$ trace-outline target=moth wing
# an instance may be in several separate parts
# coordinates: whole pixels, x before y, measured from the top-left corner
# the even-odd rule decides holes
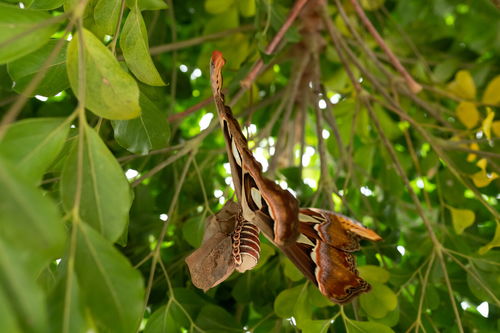
[[[207,241],[210,238],[215,234],[219,232],[226,234],[230,234],[235,228],[236,220],[240,210],[240,206],[235,202],[229,199],[225,204],[221,210],[214,215],[210,216],[206,221],[206,226],[204,235],[203,242]]]
[[[232,254],[232,243],[230,235],[218,232],[216,233],[201,245],[201,246],[185,259],[188,266],[193,284],[197,287],[205,291],[219,284],[229,277],[235,268],[235,263]]]
[[[353,298],[359,294],[370,290],[370,285],[358,275],[355,265],[355,259],[352,254],[338,249],[323,242],[319,242],[317,246],[313,251],[317,267],[316,270],[316,277],[319,289],[322,293],[336,303],[342,304],[350,302]]]
[[[340,250],[351,252],[359,250],[359,241],[357,236],[345,230],[340,222],[336,217],[329,214],[330,212],[321,210],[311,209],[301,209],[299,217],[301,222],[299,225],[299,231],[304,235],[311,239],[312,238],[319,240]]]
[[[361,223],[355,220],[345,216],[344,215],[329,211],[325,211],[325,212],[331,220],[336,220],[342,227],[345,230],[360,237],[373,241],[378,241],[383,240],[377,233],[361,224]]]
[[[287,249],[292,255],[285,253],[306,277],[314,283],[322,293],[331,300],[336,303],[342,304],[350,302],[354,297],[363,292],[370,290],[370,285],[358,275],[355,264],[355,258],[351,253],[338,249],[324,242],[318,238],[312,238],[302,235],[299,239],[295,246],[290,247]]]

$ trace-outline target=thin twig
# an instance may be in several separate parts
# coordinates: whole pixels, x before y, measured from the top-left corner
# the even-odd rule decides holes
[[[114,56],[116,53],[116,46],[118,39],[120,31],[121,25],[122,19],[123,21],[123,17],[126,1],[124,0],[122,0],[121,5],[118,22],[117,23],[114,34],[113,39],[110,44],[111,50]]]
[[[170,122],[174,122],[178,120],[182,119],[195,112],[199,110],[212,103],[214,97],[210,96],[194,105],[183,111],[178,113],[172,114],[168,117],[168,121]]]
[[[166,44],[162,45],[154,46],[150,48],[150,55],[156,55],[189,47],[205,43],[205,42],[218,39],[234,34],[241,32],[246,32],[254,30],[256,28],[252,25],[244,25],[239,27],[222,31],[207,35],[187,40]]]
[[[160,256],[160,252],[161,246],[166,235],[168,229],[169,221],[171,220],[172,214],[176,205],[188,171],[196,152],[196,148],[190,155],[184,167],[177,186],[173,197],[167,214],[170,218],[164,223],[160,232],[157,243],[153,252],[153,258],[150,271],[144,299],[144,304],[143,308],[146,309],[151,291],[155,272],[158,261],[161,260]]]
[[[287,19],[273,39],[268,45],[265,50],[265,54],[269,55],[273,53],[296,18],[308,0],[297,0],[291,10]],[[251,70],[245,78],[240,82],[241,86],[247,89],[249,88],[260,72],[263,68],[264,63],[262,59],[259,59],[254,65]]]
[[[145,179],[149,178],[165,168],[166,167],[190,152],[195,149],[196,149],[200,142],[209,134],[215,129],[217,124],[216,122],[212,122],[212,124],[199,135],[191,140],[180,150],[176,154],[169,157],[169,158],[157,165],[145,174],[133,182],[131,186],[135,187],[142,183]]]
[[[367,29],[374,38],[379,45],[389,58],[391,62],[398,72],[402,75],[411,91],[416,94],[422,90],[422,86],[415,81],[402,65],[399,60],[394,54],[377,31],[371,22],[366,15],[364,11],[360,5],[357,0],[351,0],[351,4],[352,3],[356,12]]]

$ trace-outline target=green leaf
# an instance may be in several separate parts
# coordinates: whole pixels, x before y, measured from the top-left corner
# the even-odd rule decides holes
[[[361,6],[365,9],[369,11],[376,10],[382,6],[384,4],[385,0],[361,0]]]
[[[68,275],[66,271],[66,262],[64,258],[59,265],[60,272],[59,277],[54,287],[49,294],[47,302],[48,306],[50,332],[65,332],[63,326],[66,326],[68,332],[81,333],[88,332],[90,328],[86,320],[84,305],[82,299],[82,291],[78,284],[78,280],[75,274]]]
[[[232,290],[231,294],[236,301],[243,304],[251,302],[255,300],[253,296],[254,296],[253,292],[254,288],[253,288],[255,281],[254,275],[259,273],[252,271],[250,271],[238,277],[237,281]]]
[[[188,317],[184,313],[177,303],[171,302],[167,302],[167,305],[161,307],[151,315],[151,316],[148,320],[144,333],[152,333],[175,332],[180,332],[189,329],[190,322]]]
[[[203,306],[196,320],[196,324],[201,328],[205,330],[213,330],[219,332],[241,332],[242,328],[241,326],[227,311],[220,307],[210,304]]]
[[[163,0],[138,0],[138,5],[141,10],[156,10],[167,9],[168,7],[167,3]]]
[[[140,114],[139,99],[139,90],[136,82],[129,74],[124,71],[116,59],[108,49],[89,31],[84,29],[83,35],[85,70],[85,98],[85,106],[97,115],[108,119],[119,120],[123,120],[135,118]],[[78,73],[79,60],[78,51],[80,47],[79,36],[75,35],[71,41],[68,48],[67,59],[67,70],[70,83],[73,91],[77,97],[82,98],[79,95],[79,87],[80,81]]]
[[[164,0],[126,0],[127,7],[128,7],[132,9],[136,7],[138,7],[141,11],[144,10],[157,10],[166,9],[169,7],[168,6]]]
[[[32,9],[43,9],[47,10],[54,9],[58,8],[62,6],[65,0],[34,0],[29,8]]]
[[[304,276],[300,270],[292,263],[290,259],[283,257],[282,263],[285,276],[289,278],[290,280],[295,281],[299,281],[304,278]]]
[[[307,290],[308,300],[309,304],[316,307],[325,307],[335,305],[325,296],[324,296],[314,284],[309,283],[308,286],[308,292]]]
[[[68,212],[73,209],[78,181],[78,172],[81,172],[82,179],[79,212],[81,218],[92,226],[106,238],[113,242],[121,235],[128,221],[128,214],[131,204],[131,198],[128,182],[119,164],[99,136],[92,128],[85,126],[83,136],[78,139],[83,141],[82,163],[79,167],[78,152],[78,142],[76,142],[68,156],[62,171],[60,188],[63,205]]]
[[[448,81],[455,72],[460,65],[460,61],[456,58],[447,58],[442,62],[438,63],[434,68],[433,73],[433,77],[437,82],[442,83]]]
[[[239,0],[238,3],[238,7],[240,12],[242,16],[247,17],[251,17],[255,16],[256,10],[256,5],[255,0]]]
[[[465,229],[473,224],[475,219],[475,214],[473,211],[466,209],[459,209],[448,206],[449,211],[450,210],[453,226],[455,231],[458,235],[462,234]]]
[[[385,283],[389,280],[390,276],[390,274],[388,271],[381,267],[372,265],[367,265],[358,267],[359,272],[361,277],[371,283],[377,282],[381,283]]]
[[[492,304],[498,304],[500,299],[500,291],[497,287],[500,282],[500,269],[498,266],[498,251],[492,251],[485,255],[471,257],[468,265],[467,266],[467,284],[471,292],[481,301],[486,301]]]
[[[226,11],[210,18],[204,25],[204,34],[209,34],[228,29],[235,28],[239,26],[239,16],[238,11],[236,7],[231,7]],[[206,63],[206,59],[204,59],[204,63]]]
[[[211,14],[219,14],[224,12],[230,8],[233,4],[235,0],[205,0],[204,6],[206,11]]]
[[[58,23],[51,24],[41,27],[36,26],[51,18],[50,14],[40,11],[30,10],[3,4],[0,4],[0,64],[4,64],[19,58],[36,50],[48,42],[50,37],[57,29]]]
[[[403,135],[403,133],[396,122],[393,120],[383,108],[379,106],[374,106],[376,116],[379,121],[383,131],[386,136],[391,140],[395,140]]]
[[[22,332],[19,323],[16,322],[15,309],[11,308],[9,301],[10,295],[6,294],[2,287],[0,290],[0,307],[2,310],[0,313],[0,332]]]
[[[62,118],[32,118],[19,121],[9,127],[4,138],[0,143],[0,153],[18,167],[15,168],[34,183],[39,182],[47,169],[55,159],[63,148],[70,126],[70,122]]]
[[[161,86],[165,85],[153,62],[149,52],[148,36],[144,20],[140,11],[136,6],[129,14],[125,22],[120,38],[120,43],[126,63],[134,75],[141,81],[149,85],[156,86]]]
[[[142,111],[141,115],[137,118],[130,120],[126,120],[112,121],[115,138],[121,146],[133,153],[140,154],[146,154],[153,149],[159,149],[167,146],[170,136],[170,130],[166,115],[160,111],[152,101],[145,95],[141,93],[140,98],[140,104]]]
[[[400,311],[398,307],[394,310],[389,312],[385,317],[379,318],[375,318],[368,316],[368,319],[371,321],[386,325],[390,327],[397,325],[400,319]]]
[[[262,266],[267,262],[269,258],[273,256],[276,252],[275,248],[261,241],[260,248],[260,255],[259,260],[257,264],[254,269],[257,269]]]
[[[33,269],[24,260],[29,253],[22,255],[16,249],[5,243],[0,237],[0,303],[2,311],[0,311],[0,328],[2,332],[46,332],[47,321],[45,304],[42,291],[34,279]],[[4,221],[0,218],[3,226]]]
[[[114,35],[116,30],[119,19],[121,8],[121,1],[109,0],[98,0],[94,9],[93,15],[95,23],[100,32],[104,34],[110,35]]]
[[[297,327],[302,329],[302,328],[306,327],[308,323],[312,320],[312,308],[308,301],[309,297],[308,292],[309,288],[308,287],[309,283],[307,282],[300,286],[302,286],[299,296],[294,303],[294,308],[293,317],[296,319]]]
[[[51,40],[48,44],[44,46],[36,52],[31,53],[8,64],[8,71],[10,76],[15,83],[13,89],[19,93],[23,92],[34,77],[40,70],[59,40]],[[52,96],[68,88],[69,84],[66,71],[66,54],[67,42],[63,41],[63,47],[54,60],[49,66],[41,82],[30,96],[38,95],[47,96]]]
[[[230,69],[239,70],[243,62],[248,56],[250,52],[250,46],[248,36],[241,33],[237,33],[224,39],[222,42],[218,43],[218,47],[224,55],[227,62],[227,65]],[[238,45],[238,48],[235,48],[234,45]]]
[[[352,320],[345,318],[345,326],[348,333],[370,333],[374,332],[381,333],[394,333],[394,331],[389,327],[385,325],[378,323],[367,321],[369,322],[364,322]]]
[[[64,9],[66,13],[73,12],[78,12],[78,16],[83,19],[83,27],[91,31],[102,40],[104,38],[105,32],[101,31],[100,27],[96,25],[94,14],[95,8],[97,4],[98,0],[88,0],[85,4],[85,9],[80,8],[82,3],[78,0],[66,0],[64,3]],[[79,12],[83,10],[83,13]]]
[[[75,268],[80,286],[83,294],[83,299],[92,315],[97,327],[97,331],[116,332],[124,333],[129,332],[136,332],[142,317],[144,290],[142,277],[138,271],[134,269],[124,256],[117,251],[110,242],[105,239],[85,223],[80,222],[73,225],[77,229],[77,243],[75,257]]]
[[[500,223],[497,223],[496,225],[496,229],[495,234],[492,240],[487,244],[479,249],[479,254],[483,255],[491,249],[495,247],[500,247]]]
[[[204,218],[200,218],[200,216],[195,216],[184,223],[182,227],[182,233],[184,238],[188,244],[195,248],[200,247],[203,239],[204,232],[206,224],[205,223]]]
[[[276,298],[274,302],[274,310],[277,315],[282,318],[289,318],[294,315],[296,303],[298,298],[300,297],[302,293],[306,293],[305,284],[301,284],[297,286],[289,289],[287,289],[282,291]]]
[[[304,322],[301,328],[301,332],[304,333],[319,333],[328,332],[331,325],[331,320],[329,319],[325,319],[327,320],[308,320]]]
[[[19,258],[27,256],[34,274],[38,274],[39,270],[51,260],[62,254],[65,238],[64,226],[59,217],[57,208],[54,203],[39,190],[35,188],[25,180],[14,166],[0,156],[0,192],[2,196],[0,203],[0,240],[4,241],[7,246],[17,249]]]
[[[397,305],[397,297],[393,291],[385,285],[376,282],[372,284],[372,290],[368,293],[362,294],[360,297],[360,302],[361,306],[369,316],[376,318],[380,318],[385,317],[387,313],[395,309]]]

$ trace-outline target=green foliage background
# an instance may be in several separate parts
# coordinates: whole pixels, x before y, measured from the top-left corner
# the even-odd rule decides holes
[[[498,332],[500,328],[499,196],[500,152],[500,12],[491,1],[447,0],[418,1],[360,0],[368,17],[407,70],[424,88],[417,94],[412,93],[355,12],[351,1],[329,1],[326,8],[312,0],[282,39],[276,52],[268,55],[265,48],[283,25],[295,2],[290,0],[126,0],[52,0],[16,1],[0,1],[0,309],[0,332],[201,332],[329,332]],[[336,210],[361,221],[385,238],[381,243],[366,244],[356,257],[361,275],[372,284],[373,290],[343,308],[326,300],[276,248],[263,238],[261,260],[255,270],[233,276],[205,294],[191,284],[184,258],[201,244],[205,220],[232,197],[223,140],[210,99],[208,62],[213,49],[221,50],[228,62],[224,71],[226,95],[250,139],[250,145],[261,161],[269,160],[269,175],[296,193],[301,205]],[[247,91],[239,85],[260,58],[265,66]]]

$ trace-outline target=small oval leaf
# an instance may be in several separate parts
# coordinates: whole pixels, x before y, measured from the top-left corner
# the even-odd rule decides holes
[[[495,247],[500,247],[500,223],[497,223],[496,225],[495,234],[492,240],[487,244],[479,249],[479,254],[482,255],[483,255],[491,249]]]
[[[80,286],[85,293],[84,298],[88,308],[92,314],[97,326],[97,331],[132,333],[136,332],[142,317],[144,289],[142,277],[138,271],[134,269],[125,257],[113,247],[113,245],[85,223],[81,222],[73,226],[77,229],[77,243],[75,257],[75,268]]]
[[[19,258],[29,258],[34,274],[39,274],[39,269],[62,254],[65,238],[64,225],[60,219],[56,205],[25,179],[12,164],[0,156],[0,191],[2,199],[0,201],[0,240],[11,248],[15,248]]]
[[[447,207],[450,211],[453,225],[454,229],[457,234],[462,234],[465,229],[473,224],[475,219],[475,214],[473,211],[466,209],[459,209],[449,206]]]
[[[385,325],[379,323],[373,322],[367,321],[369,322],[364,322],[352,320],[345,320],[346,331],[350,333],[371,333],[375,332],[380,333],[394,333],[394,331],[389,327]]]
[[[211,14],[219,14],[224,12],[230,8],[233,4],[234,0],[205,0],[204,6],[206,11]]]
[[[118,24],[121,7],[121,1],[109,0],[98,0],[95,6],[93,14],[95,23],[99,30],[102,34],[114,35]]]
[[[4,138],[0,143],[0,153],[16,165],[17,170],[23,174],[34,183],[38,182],[62,149],[70,127],[70,122],[66,121],[62,118],[33,118],[19,121],[9,127]]]
[[[483,95],[482,102],[486,104],[495,105],[500,105],[500,75],[498,75],[490,81],[487,86]]]
[[[34,77],[40,70],[58,42],[58,40],[51,40],[48,44],[44,46],[36,52],[31,53],[8,64],[8,71],[10,76],[15,83],[13,89],[19,93],[23,92]],[[48,69],[40,83],[31,95],[53,96],[69,87],[69,83],[66,71],[66,50],[68,42],[60,41],[64,43],[63,47],[52,63],[48,65]]]
[[[482,129],[487,139],[490,140],[491,138],[491,129],[494,117],[495,117],[495,113],[490,109],[492,108],[487,107],[487,115],[485,119],[483,120],[482,125]]]
[[[372,283],[372,290],[368,293],[360,295],[360,302],[361,306],[369,316],[376,318],[381,318],[385,317],[388,313],[396,308],[397,304],[397,297],[393,291],[385,285],[380,283]]]
[[[159,149],[167,146],[170,136],[170,130],[166,115],[160,111],[152,101],[145,95],[141,93],[140,98],[140,104],[142,111],[141,115],[137,118],[129,120],[122,120],[112,121],[115,138],[121,146],[133,153],[140,154],[146,154],[153,149]]]
[[[456,112],[457,117],[461,123],[465,125],[466,128],[470,129],[475,127],[479,121],[480,117],[477,108],[474,103],[468,102],[463,100],[457,107],[455,112]]]
[[[86,107],[99,116],[109,119],[116,120],[123,120],[135,118],[140,114],[139,97],[139,90],[136,82],[129,74],[125,72],[109,50],[88,30],[83,29],[83,36],[85,71],[85,96],[84,98]],[[79,40],[79,36],[75,35],[69,44],[67,55],[67,70],[70,83],[73,91],[76,96],[80,98],[79,93],[79,87],[80,81],[78,71],[79,63],[78,50],[80,46]]]
[[[457,73],[454,79],[448,86],[448,90],[455,95],[460,98],[471,100],[474,100],[476,95],[476,89],[474,81],[469,71],[465,70],[461,70],[457,72]]]
[[[79,211],[81,218],[91,225],[106,238],[113,242],[121,235],[128,221],[128,214],[131,204],[131,197],[129,189],[129,184],[119,164],[96,132],[92,128],[85,126],[83,138],[77,138],[83,141],[83,156],[82,165],[78,166],[78,142],[75,143],[65,162],[61,177],[61,193],[63,205],[66,211],[71,211],[75,203],[78,179],[78,172],[82,173],[81,195],[79,206]]]
[[[126,63],[134,75],[141,81],[149,85],[156,86],[161,86],[165,85],[153,62],[149,53],[148,37],[146,27],[140,10],[136,7],[129,13],[129,14],[125,22],[120,38],[120,43]]]
[[[484,169],[481,170],[471,175],[471,177],[476,187],[480,188],[488,186],[492,181],[498,178],[498,174],[494,172],[490,173],[489,173]]]
[[[57,31],[58,22],[35,28],[35,26],[47,20],[51,19],[51,15],[45,12],[33,10],[23,9],[13,6],[0,3],[0,64],[4,64],[10,62],[36,50],[48,42],[51,35]]]
[[[372,265],[364,265],[366,266],[362,266],[358,267],[358,270],[361,277],[371,283],[379,282],[380,283],[386,283],[389,279],[390,278],[390,274],[388,271],[381,267]]]

